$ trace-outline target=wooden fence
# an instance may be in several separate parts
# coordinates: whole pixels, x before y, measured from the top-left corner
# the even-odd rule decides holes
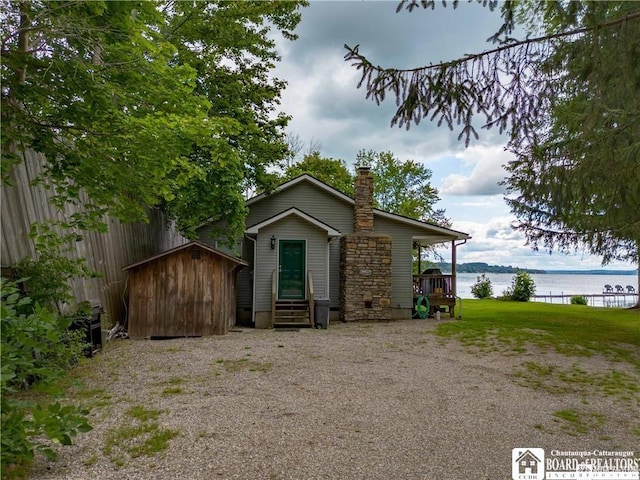
[[[160,210],[150,209],[148,223],[123,223],[111,218],[106,219],[108,233],[86,232],[81,239],[69,245],[72,251],[71,256],[86,258],[89,268],[98,273],[100,278],[72,282],[71,288],[78,302],[88,301],[94,304],[100,304],[108,315],[110,323],[124,322],[126,318],[126,274],[123,267],[185,243],[187,240],[174,230]],[[43,171],[45,161],[42,155],[28,150],[23,156],[23,162],[15,168],[11,174],[12,186],[3,185],[1,192],[1,267],[9,267],[25,257],[33,257],[35,253],[33,241],[28,236],[32,223],[50,220],[63,220],[79,210],[70,204],[60,211],[51,203],[52,190],[44,185],[33,183]]]

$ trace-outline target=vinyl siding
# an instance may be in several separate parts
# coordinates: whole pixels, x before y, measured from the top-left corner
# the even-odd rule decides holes
[[[238,311],[244,311],[247,309],[252,310],[253,294],[254,257],[254,242],[246,238],[243,243],[242,259],[248,262],[249,266],[239,271],[237,275],[237,301]]]
[[[277,193],[250,205],[247,221],[247,226],[252,226],[272,217],[293,206],[339,231],[344,235],[353,232],[353,207],[348,203],[330,195],[325,191],[310,183],[302,182],[282,192]],[[334,240],[329,243],[330,255],[330,289],[328,293],[332,308],[339,308],[339,280],[340,250],[338,241]],[[324,283],[319,284],[315,272],[317,267],[313,267],[315,293],[317,297],[326,297]],[[321,268],[323,277],[326,278],[326,267],[323,263]],[[276,236],[280,235],[279,230]]]
[[[312,184],[305,182],[301,182],[284,191],[276,193],[250,205],[246,225],[251,226],[272,217],[293,206],[306,213],[318,219],[344,234],[352,232],[353,228],[352,206],[344,201],[333,196]]]
[[[251,265],[238,273],[238,310],[251,308],[253,297],[253,276],[256,275],[256,311],[265,311],[271,308],[271,280],[273,270],[277,268],[277,250],[270,249],[270,239],[273,234],[278,239],[307,239],[307,266],[313,273],[314,288],[316,297],[330,297],[332,308],[339,309],[340,248],[339,241],[335,239],[329,242],[329,292],[325,291],[327,272],[325,261],[327,249],[327,232],[293,215],[260,229],[256,253],[258,264],[254,269],[254,243],[244,238],[242,256]],[[346,235],[353,232],[353,205],[346,201],[331,194],[309,182],[300,182],[284,190],[265,197],[250,204],[246,223],[248,227],[258,224],[292,207],[296,208],[326,224]],[[412,246],[414,236],[424,237],[430,231],[375,214],[374,231],[392,235],[392,308],[410,311],[413,307]],[[210,244],[209,227],[203,227],[198,232],[202,241]],[[433,241],[441,241],[443,235],[439,234]]]
[[[272,274],[278,267],[278,240],[306,240],[306,266],[307,272],[311,272],[315,295],[319,297],[326,296],[326,277],[327,236],[326,232],[296,216],[292,215],[261,229],[257,237],[257,265],[255,270],[256,278],[256,311],[269,311],[271,307]],[[272,235],[276,237],[276,248],[272,250],[270,245]]]
[[[413,236],[421,235],[423,232],[408,225],[385,218],[379,216],[375,216],[374,223],[374,231],[384,233],[392,236],[392,307],[404,309],[413,307],[413,274],[412,270],[413,262],[412,250],[413,240]]]

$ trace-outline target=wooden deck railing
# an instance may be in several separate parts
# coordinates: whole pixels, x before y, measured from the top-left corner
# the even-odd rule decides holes
[[[413,275],[413,286],[415,295],[420,295],[440,297],[451,297],[455,298],[456,294],[455,287],[454,275],[432,274]]]
[[[430,307],[430,315],[437,311],[442,311],[440,307],[447,306],[450,318],[454,318],[454,311],[456,303],[456,294],[455,275],[431,274],[413,275],[413,294],[415,299],[421,296],[425,296],[429,301]]]

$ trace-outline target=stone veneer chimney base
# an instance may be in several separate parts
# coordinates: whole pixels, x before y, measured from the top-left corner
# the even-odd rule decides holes
[[[370,231],[360,231],[341,237],[341,257],[340,320],[344,322],[362,321],[391,320],[391,289],[392,241],[390,236]]]

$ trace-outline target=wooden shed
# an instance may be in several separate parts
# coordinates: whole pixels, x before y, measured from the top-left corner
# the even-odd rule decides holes
[[[228,328],[235,325],[236,317],[236,272],[248,264],[242,260],[231,256],[199,242],[191,242],[123,268],[128,274],[129,305],[128,310],[128,332],[130,337],[170,337],[223,335],[228,332]]]

